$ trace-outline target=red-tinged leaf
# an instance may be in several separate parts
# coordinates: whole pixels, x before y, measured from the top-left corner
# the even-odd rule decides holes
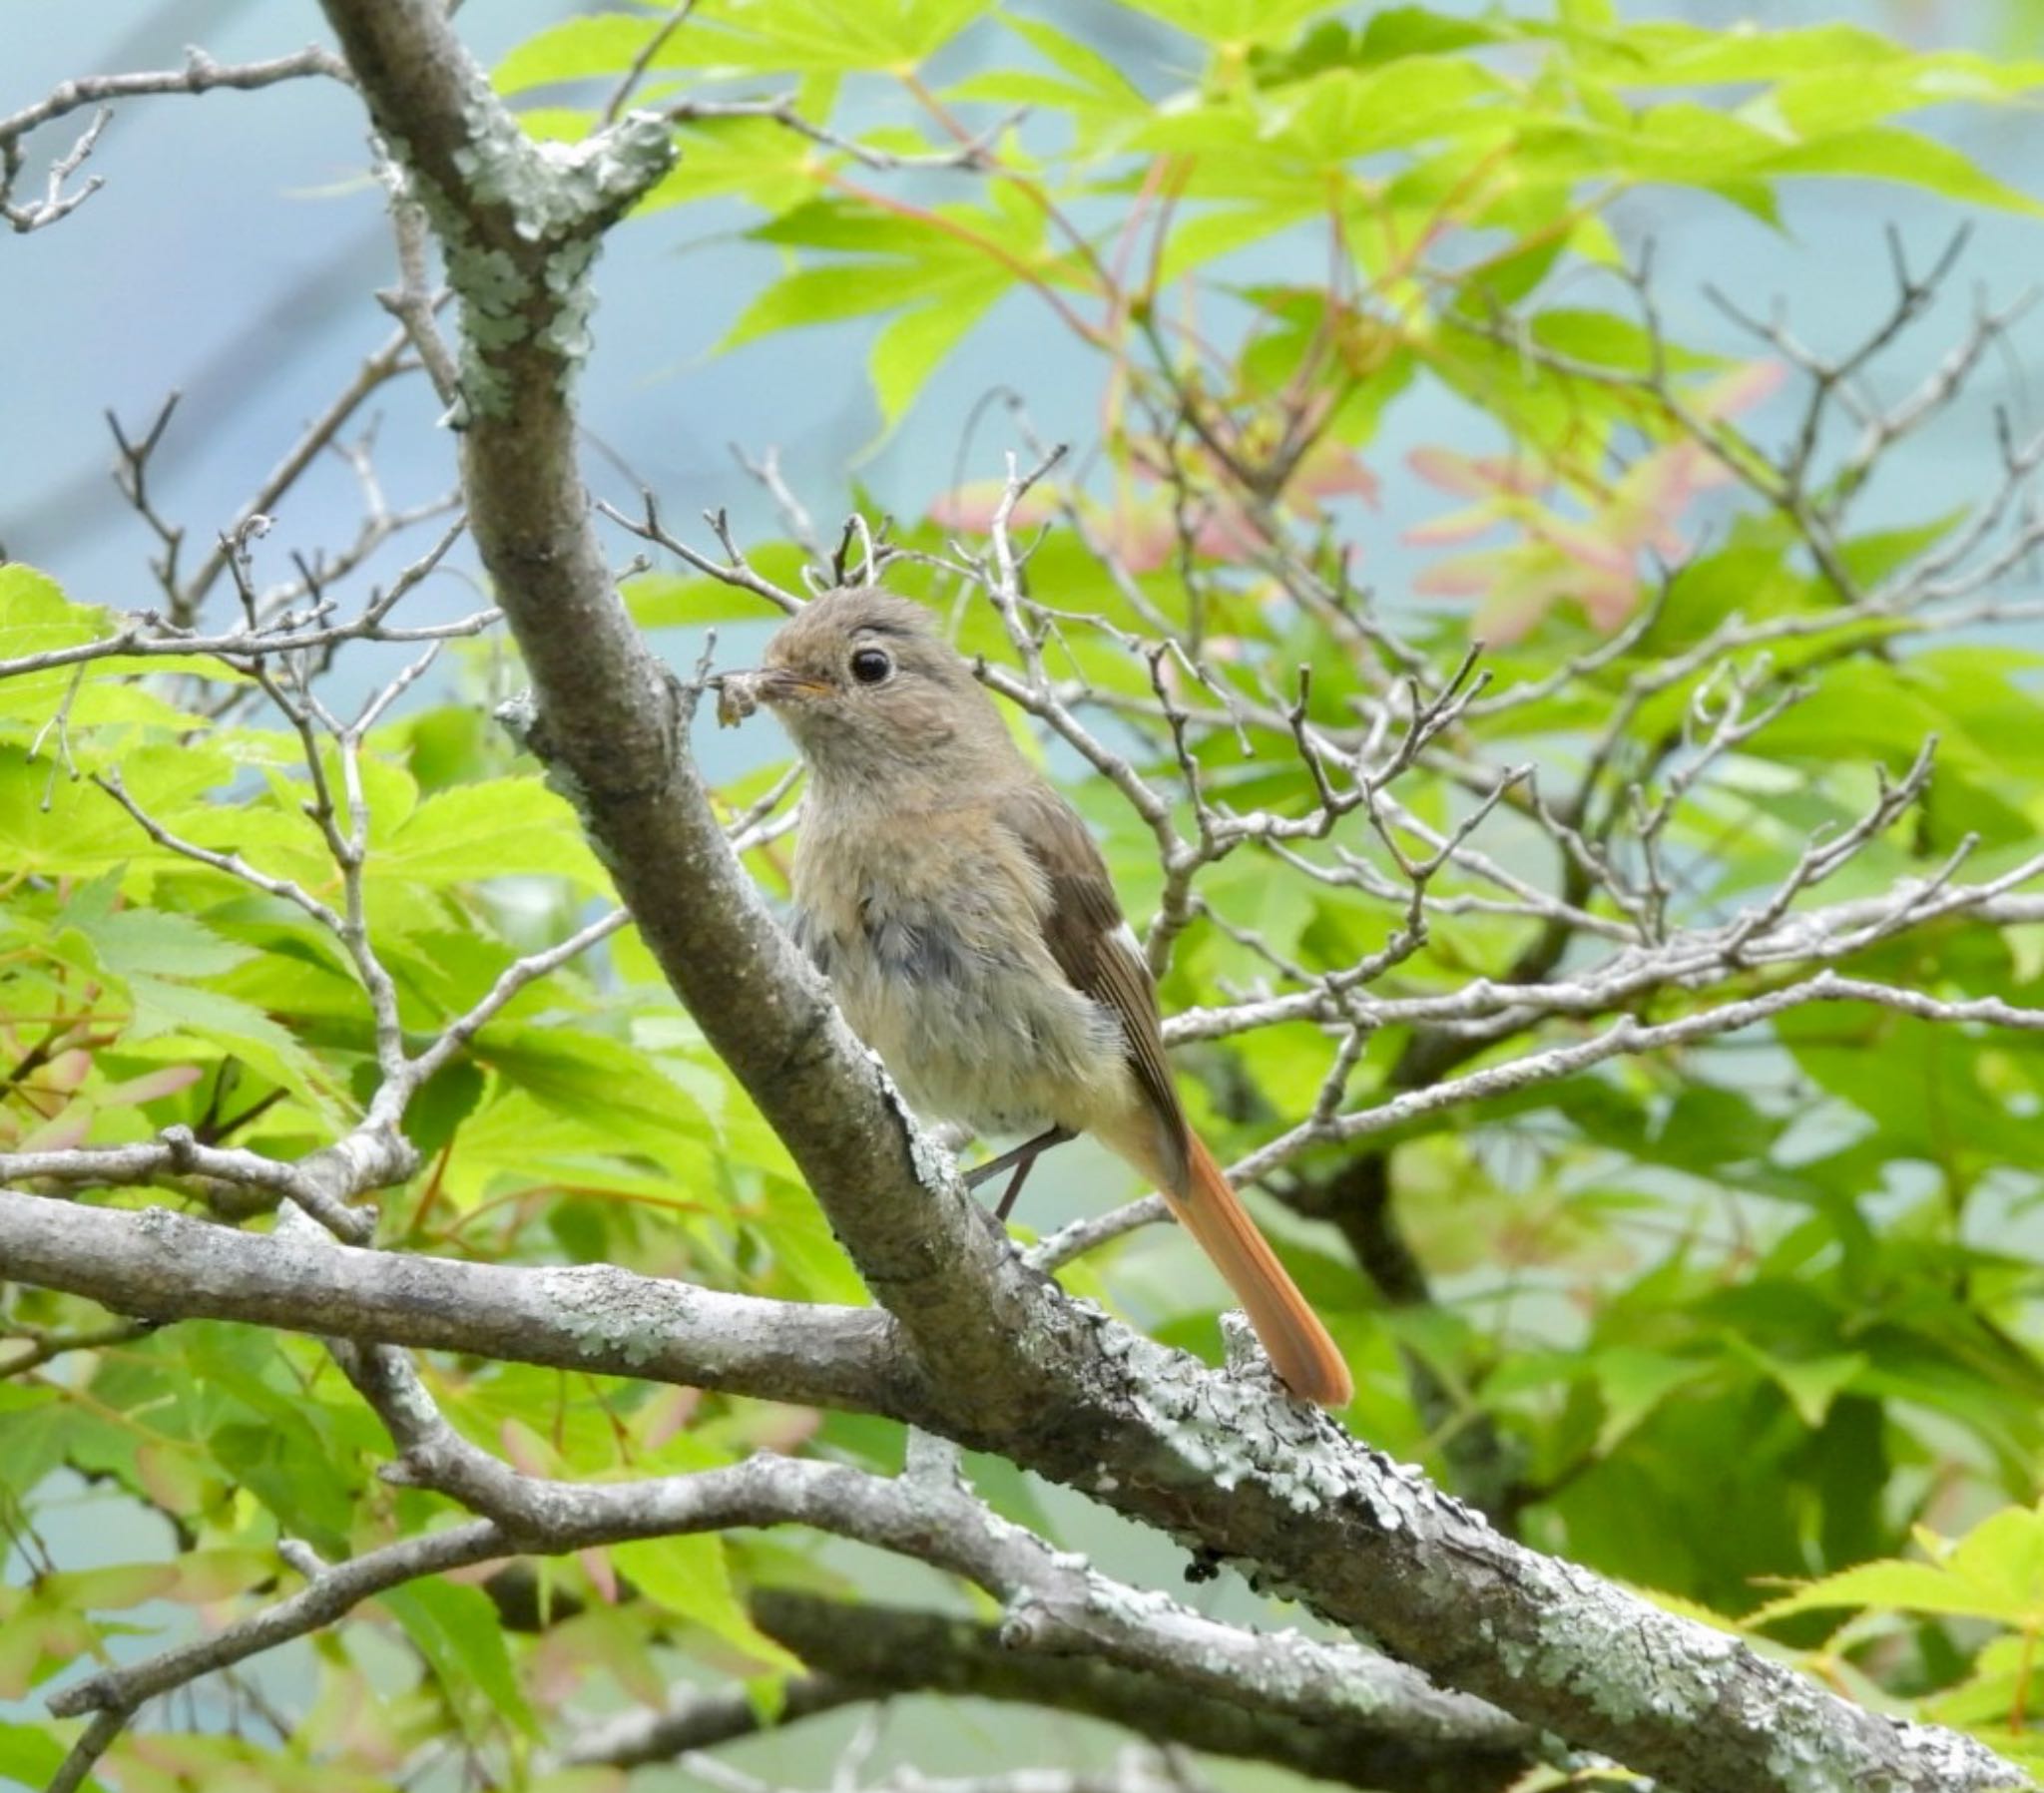
[[[100,1108],[111,1108],[137,1106],[176,1094],[199,1082],[206,1074],[204,1067],[185,1065],[170,1067],[132,1079],[101,1092],[96,1099]]]
[[[1594,579],[1573,589],[1570,594],[1579,600],[1593,625],[1603,631],[1610,632],[1622,624],[1638,606],[1640,588],[1638,580],[1629,576],[1623,578]]]
[[[1354,496],[1374,506],[1380,497],[1380,483],[1350,447],[1337,441],[1323,438],[1302,457],[1286,485],[1286,497],[1293,508],[1308,516],[1319,516],[1315,501]]]
[[[752,1442],[760,1450],[792,1454],[810,1439],[821,1426],[823,1417],[819,1409],[787,1406],[765,1410]]]
[[[1178,552],[1179,542],[1176,524],[1164,500],[1122,501],[1117,504],[1100,530],[1103,544],[1133,575],[1152,573],[1170,564]]]
[[[1754,360],[1700,386],[1690,397],[1691,406],[1708,417],[1723,418],[1757,406],[1778,391],[1787,379],[1788,370],[1784,362],[1770,360]]]
[[[1195,553],[1226,563],[1246,562],[1269,546],[1268,537],[1249,514],[1231,501],[1217,500],[1196,527],[1193,537]]]
[[[689,1426],[701,1405],[702,1393],[700,1389],[676,1387],[657,1391],[636,1415],[639,1443],[647,1451],[656,1451]]]
[[[1628,614],[1636,598],[1630,572],[1620,576],[1592,571],[1566,559],[1545,542],[1456,556],[1423,571],[1414,587],[1425,595],[1482,598],[1471,626],[1486,641],[1506,646],[1523,638],[1558,600],[1579,600],[1600,628]]]
[[[558,1708],[573,1697],[597,1666],[569,1624],[544,1631],[524,1654],[523,1663],[526,1681],[534,1699],[544,1708]]]
[[[180,1567],[172,1562],[111,1565],[96,1569],[64,1571],[45,1576],[39,1584],[39,1597],[52,1605],[72,1611],[127,1608],[169,1593],[179,1584]]]
[[[515,1418],[507,1417],[499,1427],[500,1442],[505,1455],[520,1472],[529,1476],[547,1478],[558,1475],[563,1467],[558,1453],[534,1430]]]
[[[967,483],[938,496],[928,509],[928,519],[946,530],[984,534],[988,531],[1007,488],[1005,481],[991,479]],[[1056,500],[1039,487],[1021,496],[1009,520],[1012,528],[1032,528],[1049,521],[1056,513]]]
[[[397,1702],[378,1696],[367,1677],[350,1662],[335,1659],[338,1651],[322,1657],[318,1700],[307,1717],[304,1734],[315,1735],[334,1757],[344,1756],[351,1765],[394,1785],[409,1754],[396,1713],[401,1709]]]
[[[1622,578],[1630,582],[1633,572],[1633,562],[1627,547],[1593,525],[1550,516],[1543,520],[1536,533],[1565,559],[1597,576]]]
[[[1430,484],[1464,497],[1491,497],[1507,493],[1528,498],[1538,493],[1546,482],[1531,464],[1494,457],[1469,457],[1435,447],[1422,447],[1409,452],[1408,463],[1414,472]]]
[[[22,1151],[52,1151],[69,1149],[82,1143],[89,1136],[94,1112],[87,1104],[74,1102],[68,1105],[60,1114],[20,1138],[18,1148]]]
[[[92,1054],[83,1050],[73,1049],[56,1054],[32,1075],[32,1086],[41,1090],[69,1093],[77,1090],[90,1074],[93,1062]]]
[[[1554,565],[1540,565],[1524,560],[1519,570],[1492,590],[1478,610],[1472,624],[1477,634],[1486,641],[1508,646],[1521,639],[1535,627],[1560,598],[1584,594],[1580,578]]]
[[[1694,443],[1681,443],[1644,458],[1628,470],[1604,516],[1608,534],[1630,548],[1651,548],[1668,560],[1687,554],[1687,543],[1674,525],[1699,494],[1729,482],[1732,473],[1713,455]]]
[[[549,1706],[558,1706],[595,1678],[611,1683],[632,1699],[658,1706],[671,1692],[669,1677],[651,1657],[644,1608],[597,1604],[551,1626],[533,1642],[524,1659],[527,1679]]]
[[[1509,549],[1494,549],[1443,560],[1421,570],[1413,580],[1413,591],[1425,596],[1452,597],[1477,596],[1489,591],[1503,578],[1517,551]]]
[[[80,1611],[36,1609],[13,1614],[0,1629],[0,1699],[21,1699],[41,1680],[92,1652],[98,1641],[92,1624]]]
[[[1402,531],[1400,541],[1409,546],[1445,546],[1473,540],[1498,527],[1506,518],[1490,506],[1471,506],[1445,515]]]
[[[190,1513],[199,1510],[209,1494],[209,1474],[202,1454],[181,1443],[151,1439],[138,1444],[135,1455],[136,1476],[148,1498],[166,1512]]]
[[[608,1548],[597,1547],[576,1552],[576,1559],[583,1569],[600,1598],[608,1605],[616,1605],[620,1596],[618,1577]]]

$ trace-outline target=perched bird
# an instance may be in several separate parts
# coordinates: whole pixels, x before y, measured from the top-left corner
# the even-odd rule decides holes
[[[1021,754],[988,694],[921,606],[873,587],[819,596],[775,634],[759,671],[725,675],[719,715],[733,722],[764,701],[785,725],[809,768],[793,871],[798,937],[830,984],[849,1026],[876,1052],[916,1112],[991,1135],[1036,1135],[986,1168],[1016,1166],[1009,1202],[1038,1150],[1080,1132],[1091,1133],[1148,1177],[1229,1282],[1283,1382],[1295,1395],[1328,1406],[1346,1405],[1353,1388],[1344,1360],[1187,1121],[1165,1054],[1154,978],[1116,899],[1101,851],[1078,814]]]

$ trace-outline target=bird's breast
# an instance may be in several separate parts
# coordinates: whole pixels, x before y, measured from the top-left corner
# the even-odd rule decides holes
[[[824,830],[805,832],[797,851],[798,937],[824,974],[850,1027],[879,1055],[912,1107],[927,1118],[958,1121],[986,1134],[1031,1133],[1057,1122],[1083,1129],[1097,1101],[1127,1080],[1125,1045],[1115,1016],[1071,986],[1042,941],[1042,887],[1026,859],[986,832],[933,818],[920,828],[892,832],[884,845],[871,829],[849,840]]]

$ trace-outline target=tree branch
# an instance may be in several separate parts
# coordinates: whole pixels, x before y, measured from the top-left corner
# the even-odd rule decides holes
[[[160,1320],[221,1318],[366,1342],[388,1342],[731,1391],[770,1399],[886,1413],[897,1410],[905,1376],[886,1316],[869,1310],[802,1306],[715,1292],[604,1266],[519,1268],[323,1244],[285,1233],[250,1234],[160,1208],[129,1210],[95,1207],[0,1188],[0,1276],[89,1297],[117,1312]]]
[[[198,95],[219,88],[251,90],[314,75],[348,82],[347,66],[328,49],[312,47],[259,64],[222,65],[197,48],[189,49],[184,69],[75,78],[59,85],[40,101],[0,119],[0,214],[17,232],[27,232],[59,221],[92,195],[102,183],[96,178],[67,195],[63,183],[83,164],[112,114],[103,108],[111,101],[149,95],[178,94]],[[90,105],[104,109],[52,170],[43,202],[17,207],[9,197],[25,163],[21,142],[32,131]]]
[[[777,1726],[849,1703],[923,1692],[1018,1702],[1113,1721],[1151,1740],[1270,1763],[1333,1784],[1414,1793],[1485,1793],[1508,1786],[1532,1766],[1533,1737],[1507,1727],[1425,1736],[1414,1734],[1396,1703],[1382,1707],[1381,1723],[1365,1712],[1336,1717],[1322,1710],[1301,1715],[1285,1704],[1250,1705],[1184,1680],[1167,1667],[1139,1671],[1087,1654],[1050,1654],[1016,1647],[1003,1626],[979,1624],[937,1613],[844,1602],[780,1589],[760,1589],[751,1598],[753,1620],[818,1672],[791,1687]],[[565,1763],[640,1766],[765,1728],[756,1706],[730,1695],[690,1691],[662,1711],[631,1713],[590,1728],[561,1752]]]

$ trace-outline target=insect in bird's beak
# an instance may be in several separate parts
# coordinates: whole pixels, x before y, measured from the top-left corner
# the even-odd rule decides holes
[[[720,674],[712,680],[718,692],[717,713],[721,726],[735,726],[753,714],[762,702],[771,706],[802,697],[818,695],[832,688],[827,680],[776,668],[766,668]]]

